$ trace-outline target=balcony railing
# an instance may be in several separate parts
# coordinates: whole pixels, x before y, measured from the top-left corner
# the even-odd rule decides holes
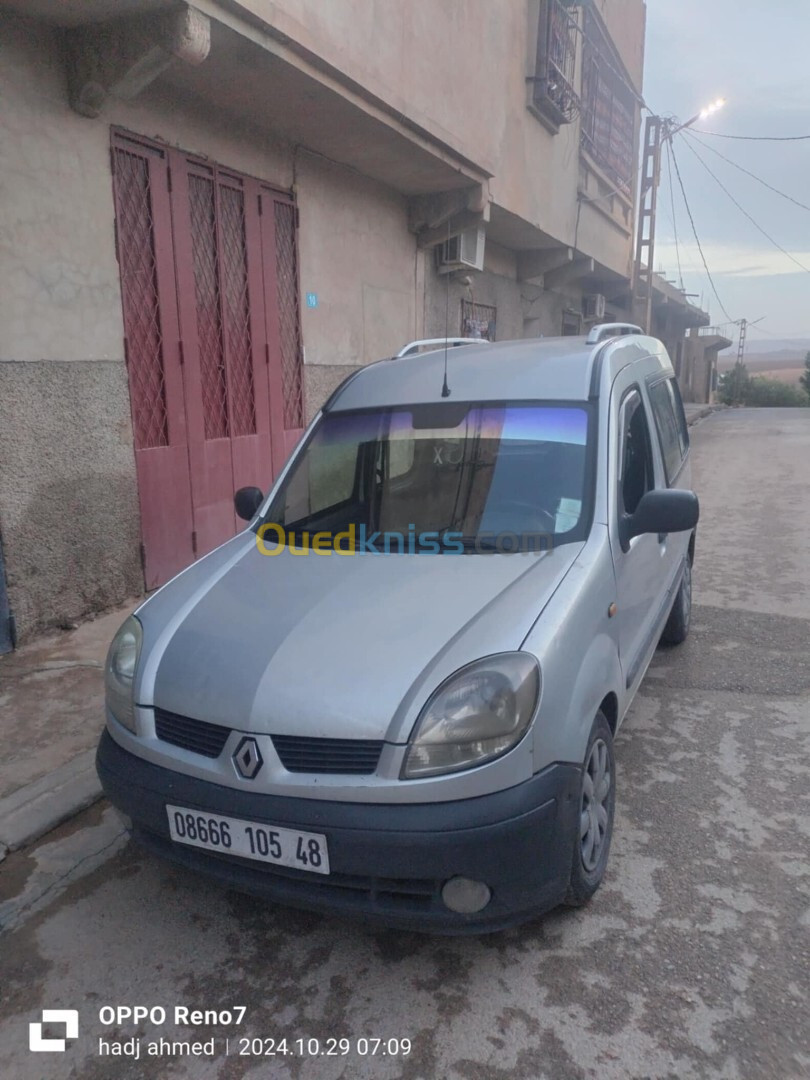
[[[537,73],[535,77],[534,105],[558,125],[572,122],[579,112],[580,100],[575,89],[578,23],[570,4],[562,0],[546,0],[542,5],[538,33]]]

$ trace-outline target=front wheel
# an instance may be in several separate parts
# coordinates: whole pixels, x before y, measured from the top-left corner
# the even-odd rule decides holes
[[[578,825],[573,854],[570,880],[565,902],[569,906],[578,907],[588,902],[600,886],[607,864],[612,833],[615,807],[615,764],[611,729],[604,714],[600,711],[594,720],[585,757],[581,783]]]
[[[681,644],[686,638],[690,629],[692,598],[692,571],[691,560],[687,558],[683,577],[670,614],[662,634],[661,639],[664,643],[672,645]]]

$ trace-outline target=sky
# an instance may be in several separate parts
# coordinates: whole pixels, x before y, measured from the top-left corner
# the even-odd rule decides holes
[[[775,338],[810,339],[810,212],[783,199],[711,152],[717,151],[810,208],[810,142],[748,142],[697,134],[702,130],[738,135],[810,136],[810,78],[807,59],[810,46],[810,0],[662,0],[647,0],[647,33],[644,98],[652,112],[688,120],[705,104],[722,96],[728,100],[724,109],[692,129],[706,146],[676,135],[674,150],[701,245],[726,315],[711,289],[697,249],[674,169],[672,183],[675,196],[674,228],[667,159],[664,155],[659,193],[655,267],[677,282],[679,276],[675,237],[676,229],[684,284],[710,314],[715,325],[745,317],[750,321],[766,316],[758,327],[751,328],[749,340],[764,343]],[[806,273],[771,243],[727,196],[688,147],[693,147],[752,219],[800,263],[809,268]]]

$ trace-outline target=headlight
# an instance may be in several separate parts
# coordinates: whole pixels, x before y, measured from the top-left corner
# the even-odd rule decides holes
[[[130,616],[123,624],[114,637],[108,652],[105,668],[105,685],[107,705],[116,720],[131,731],[135,733],[133,682],[142,643],[142,628],[140,623],[134,616]]]
[[[525,653],[503,653],[479,660],[456,672],[439,687],[422,711],[413,731],[401,773],[403,780],[468,769],[498,757],[516,745],[526,732],[536,708],[540,691],[540,671],[535,659]]]

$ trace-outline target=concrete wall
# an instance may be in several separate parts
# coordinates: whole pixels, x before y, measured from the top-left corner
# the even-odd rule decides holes
[[[118,360],[78,360],[4,361],[0,368],[0,504],[9,600],[21,636],[77,618],[142,592],[143,582],[138,553],[139,521],[133,470],[132,438],[125,368]]]
[[[627,273],[629,234],[589,208],[577,215],[579,124],[564,125],[556,136],[527,109],[526,76],[534,73],[538,0],[412,0],[398,4],[383,0],[285,0],[276,4],[261,0],[242,0],[236,5],[253,21],[262,22],[294,43],[303,55],[317,57],[494,176],[489,186],[495,203],[568,245],[579,239],[579,246],[619,273]],[[597,7],[615,38],[616,46],[641,89],[645,10],[644,0],[598,0]]]
[[[446,321],[450,337],[461,332],[461,303],[465,300],[496,307],[496,340],[511,340],[531,337],[558,336],[562,333],[563,314],[566,310],[581,311],[581,290],[576,285],[548,291],[518,280],[515,253],[487,241],[484,272],[466,274],[462,272],[446,275],[437,273],[431,252],[426,259],[425,337],[444,337]]]
[[[709,403],[713,396],[712,388],[713,374],[716,370],[718,355],[718,351],[721,346],[713,342],[710,338],[702,337],[695,333],[690,333],[686,338],[684,344],[682,370],[679,377],[679,382],[684,401],[692,403]]]
[[[646,0],[594,0],[594,6],[601,16],[623,62],[635,85],[641,90],[643,78],[646,24]]]
[[[415,237],[408,232],[406,202],[402,196],[350,169],[328,161],[301,148],[295,155],[295,189],[301,211],[300,244],[302,298],[309,292],[317,294],[317,307],[302,306],[302,324],[306,363],[307,412],[310,417],[345,376],[360,366],[396,353],[405,343],[419,336],[417,290],[421,280]]]

